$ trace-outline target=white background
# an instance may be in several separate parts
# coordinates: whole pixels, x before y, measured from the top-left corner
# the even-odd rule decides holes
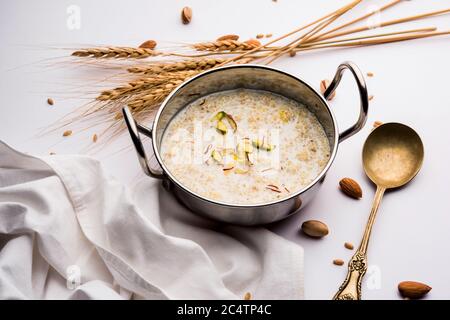
[[[367,79],[369,91],[375,96],[370,105],[369,121],[363,131],[340,146],[338,154],[321,191],[312,203],[299,214],[273,226],[273,230],[305,248],[305,292],[308,299],[330,299],[345,277],[346,267],[333,266],[334,258],[350,259],[352,252],[344,248],[344,242],[358,243],[371,206],[375,188],[365,177],[361,163],[361,147],[375,120],[402,122],[415,128],[424,141],[426,157],[422,170],[412,183],[405,188],[385,195],[373,232],[369,248],[369,263],[374,273],[367,275],[363,286],[363,299],[398,299],[397,284],[404,279],[422,281],[434,287],[427,298],[450,299],[450,219],[449,184],[450,91],[448,87],[450,70],[450,40],[449,36],[378,46],[317,52],[281,59],[273,65],[307,80],[317,88],[321,79],[331,78],[340,61],[352,60],[365,72],[372,71],[376,76]],[[80,88],[94,78],[92,74],[61,58],[70,53],[66,48],[103,44],[136,46],[148,39],[154,39],[167,46],[182,42],[193,42],[214,39],[223,34],[236,33],[244,39],[253,37],[258,33],[271,33],[278,36],[337,8],[349,1],[330,0],[302,1],[298,0],[210,1],[162,1],[151,0],[129,1],[64,1],[42,1],[8,0],[0,3],[0,139],[22,151],[35,154],[61,153],[85,153],[91,136],[100,129],[74,130],[74,136],[61,138],[62,128],[40,137],[38,133],[61,117],[86,102],[86,93],[98,91],[96,85]],[[148,178],[143,176],[127,136],[123,136],[102,149],[89,152],[103,162],[107,170],[125,183]],[[357,118],[357,96],[353,80],[347,75],[331,104],[343,129]],[[382,14],[381,21],[428,11],[450,7],[450,0],[434,1],[417,0],[400,4]],[[322,240],[309,239],[298,232],[300,224],[306,219],[318,219],[327,223],[331,234]],[[364,192],[364,198],[358,201],[347,198],[338,189],[338,181],[345,176],[352,177],[360,182]],[[450,28],[450,20],[448,15],[392,27],[390,30],[435,26],[445,30]],[[81,29],[69,30],[66,25],[68,15],[65,10],[73,3],[81,8]],[[180,22],[180,9],[187,4],[194,9],[192,24],[184,25]],[[349,16],[366,13],[370,5],[389,2],[367,0]],[[46,98],[54,97],[55,106],[47,106]]]

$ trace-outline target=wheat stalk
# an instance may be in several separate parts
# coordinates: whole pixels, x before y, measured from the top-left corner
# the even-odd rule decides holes
[[[225,59],[213,58],[207,59],[199,59],[197,60],[193,59],[174,62],[168,63],[162,63],[147,65],[136,66],[128,68],[127,70],[129,73],[144,74],[158,74],[166,72],[180,71],[187,70],[206,70],[211,68],[223,62]]]
[[[129,82],[125,85],[110,90],[106,90],[100,93],[100,95],[95,99],[99,101],[116,100],[121,99],[144,90],[159,86],[172,81],[176,81],[178,83],[200,72],[200,70],[187,70],[183,71],[170,72],[166,73],[149,77],[145,77]]]
[[[193,48],[198,51],[231,51],[229,52],[238,51],[243,51],[255,49],[256,47],[261,46],[259,42],[254,40],[254,41],[249,40],[249,41],[242,42],[235,40],[221,40],[219,41],[207,42],[201,43],[197,43],[192,45]]]
[[[81,57],[106,58],[125,58],[140,59],[144,58],[164,55],[164,53],[150,49],[143,48],[123,47],[100,47],[98,48],[86,48],[80,49],[72,53],[72,56]]]
[[[99,59],[109,58],[114,59],[137,59],[159,57],[165,57],[159,61],[150,59],[148,63],[139,62],[125,67],[121,66],[119,70],[126,71],[123,75],[128,79],[126,83],[113,89],[102,91],[85,114],[79,115],[78,119],[91,115],[100,116],[107,116],[103,119],[114,121],[111,127],[120,129],[125,128],[117,121],[123,117],[120,110],[124,105],[128,105],[137,120],[144,120],[152,115],[162,102],[178,85],[202,71],[218,67],[230,63],[243,63],[260,62],[266,60],[268,64],[284,54],[329,48],[371,45],[445,35],[450,35],[450,31],[436,32],[436,28],[424,28],[402,31],[379,33],[374,35],[340,38],[345,35],[366,31],[370,27],[347,28],[373,15],[379,11],[374,10],[362,16],[339,25],[328,31],[325,29],[355,6],[359,4],[362,0],[353,0],[346,5],[310,23],[298,28],[263,45],[256,40],[238,41],[238,38],[196,43],[187,46],[192,52],[186,52],[186,45],[182,45],[182,49],[170,51],[157,51],[145,48],[119,47],[109,47],[87,48],[75,51],[72,55],[76,57],[86,57],[93,58],[96,65],[101,63]],[[387,26],[421,19],[441,14],[449,13],[450,9],[445,9],[384,22],[380,24],[380,28]],[[401,0],[393,0],[378,10],[382,11],[392,7],[402,2]],[[290,36],[294,39],[283,45],[271,45]]]

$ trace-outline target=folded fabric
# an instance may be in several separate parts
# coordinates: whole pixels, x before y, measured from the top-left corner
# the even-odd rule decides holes
[[[301,247],[282,238],[262,227],[252,228],[226,225],[202,218],[185,209],[155,180],[144,176],[131,190],[122,185],[104,172],[99,162],[91,157],[58,155],[39,158],[19,153],[0,141],[0,299],[241,299],[249,291],[254,299],[303,299],[303,251]]]

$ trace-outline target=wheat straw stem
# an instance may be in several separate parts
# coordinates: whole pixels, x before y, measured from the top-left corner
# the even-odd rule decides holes
[[[322,22],[317,26],[315,27],[309,32],[295,40],[286,45],[279,50],[271,53],[267,56],[269,57],[273,56],[273,58],[269,60],[266,64],[270,64],[282,55],[300,45],[332,23],[344,14],[359,4],[363,0],[359,0],[353,2],[347,6],[341,9],[334,15],[329,18],[329,19]]]
[[[446,35],[450,34],[450,31],[444,31],[442,32],[434,32],[432,33],[428,32],[424,34],[418,34],[406,36],[394,37],[377,39],[367,40],[361,40],[352,42],[342,43],[337,43],[326,45],[316,45],[311,47],[301,48],[295,49],[295,51],[306,51],[318,49],[337,47],[359,46],[368,45],[373,45],[387,43],[403,41],[417,39],[437,36]]]
[[[379,13],[398,4],[405,0],[395,0],[378,9],[374,9],[374,10],[360,17],[349,22],[345,23],[330,30],[326,32],[309,39],[309,43],[310,42],[317,40],[326,35],[330,34],[334,32],[342,29],[348,26],[352,25],[365,19],[377,13]]]
[[[347,7],[345,6],[328,14],[312,22],[298,28],[286,34],[257,47],[244,53],[238,55],[229,59],[228,59],[219,65],[220,66],[224,65],[242,58],[261,49],[265,48],[270,45],[281,40],[286,38],[307,28],[326,19],[331,16],[332,16],[341,10],[341,9]],[[354,0],[352,3],[355,2]]]
[[[403,23],[411,21],[418,20],[428,17],[449,13],[450,9],[443,9],[445,10],[440,10],[426,13],[397,19],[392,20],[381,23],[377,28],[379,28],[391,25]],[[320,40],[324,40],[338,37],[349,34],[354,33],[365,31],[372,29],[374,29],[369,26],[365,26],[367,27],[362,27],[351,29],[350,30],[337,33],[330,34],[324,37],[321,37]]]
[[[325,41],[315,42],[311,43],[309,42],[300,46],[299,48],[305,48],[314,47],[319,45],[332,44],[350,41],[357,40],[362,40],[366,39],[382,37],[394,35],[405,34],[423,32],[430,32],[435,31],[438,29],[435,27],[431,27],[427,28],[423,28],[394,32],[376,34],[368,36],[364,36],[349,38],[338,40]]]

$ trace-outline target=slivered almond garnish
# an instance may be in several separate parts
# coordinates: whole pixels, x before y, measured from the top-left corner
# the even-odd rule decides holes
[[[94,143],[97,142],[98,138],[98,135],[96,134],[94,134],[92,138],[92,140]]]
[[[72,135],[72,130],[67,130],[63,132],[63,136],[66,137]]]
[[[258,39],[260,39],[264,37],[264,34],[257,34],[256,37]]]
[[[271,184],[270,184],[266,186],[266,188],[272,191],[279,193],[281,193],[281,192],[278,186]]]
[[[375,97],[373,95],[369,95],[368,100],[370,101]]]
[[[205,154],[207,154],[212,147],[212,144],[210,144],[205,148],[204,153]]]
[[[374,73],[372,72],[368,72],[365,74],[369,77],[373,77],[374,75]]]

